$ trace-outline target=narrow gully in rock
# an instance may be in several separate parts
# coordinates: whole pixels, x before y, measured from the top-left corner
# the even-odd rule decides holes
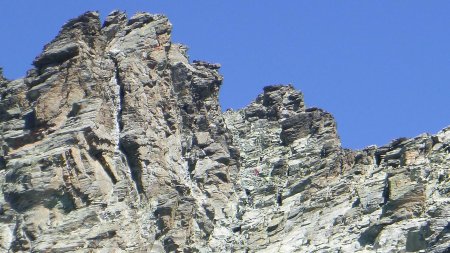
[[[135,152],[130,152],[129,149],[125,148],[123,141],[122,133],[124,128],[124,124],[122,116],[123,112],[125,96],[125,92],[124,85],[121,78],[120,73],[120,69],[118,60],[112,56],[110,57],[114,64],[114,72],[116,84],[119,88],[118,105],[116,117],[118,128],[118,150],[123,154],[127,164],[130,169],[131,178],[134,182],[137,191],[139,195],[145,194],[143,187],[142,180],[142,169],[137,160],[138,160],[137,150],[131,150]]]
[[[124,86],[121,80],[120,73],[119,63],[117,59],[112,56],[110,57],[114,64],[114,79],[115,77],[116,84],[119,88],[118,106],[117,111],[116,119],[118,124],[119,129],[119,133],[122,132],[123,128],[123,122],[122,118],[123,108],[124,99],[125,95]]]

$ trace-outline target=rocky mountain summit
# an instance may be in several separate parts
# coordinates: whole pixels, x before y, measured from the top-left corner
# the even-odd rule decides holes
[[[97,12],[88,12],[66,23],[58,35],[33,62],[34,67],[24,78],[11,81],[0,76],[0,252],[450,252],[450,126],[435,135],[424,134],[412,139],[398,139],[383,147],[372,146],[360,151],[342,149],[333,116],[322,109],[306,107],[301,93],[289,85],[267,86],[254,102],[240,110],[222,112],[217,98],[222,79],[218,71],[221,65],[189,60],[186,46],[170,42],[171,24],[165,16],[139,13],[129,19],[122,12],[114,11],[102,25]]]

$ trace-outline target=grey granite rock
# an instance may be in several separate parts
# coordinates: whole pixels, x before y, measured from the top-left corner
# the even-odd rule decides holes
[[[218,100],[222,77],[219,73],[220,65],[199,61],[189,62],[186,46],[170,42],[171,24],[165,16],[139,13],[129,19],[121,11],[113,11],[101,25],[97,12],[88,12],[66,23],[58,35],[34,61],[34,67],[25,78],[11,81],[0,76],[0,251],[5,252],[418,252],[448,252],[450,246],[449,201],[450,127],[433,136],[425,134],[412,139],[398,139],[383,147],[372,146],[360,151],[342,149],[332,115],[320,109],[306,107],[301,93],[289,85],[267,86],[254,102],[241,110],[222,112]]]

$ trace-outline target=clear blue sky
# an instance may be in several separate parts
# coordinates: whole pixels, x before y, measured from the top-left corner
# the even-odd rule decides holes
[[[162,1],[146,0],[72,1],[50,0],[36,1],[22,0],[0,2],[0,64],[9,78],[16,78],[24,75],[34,57],[39,54],[43,46],[55,36],[64,22],[88,10],[99,10],[103,18],[114,9],[126,10],[129,16],[138,11],[167,14],[174,26],[173,41],[188,44],[191,60],[200,59],[223,64],[221,71],[225,78],[220,98],[223,108],[240,108],[246,105],[260,93],[266,84],[291,83],[304,92],[307,106],[316,106],[331,112],[338,122],[338,128],[344,147],[359,148],[372,144],[382,145],[397,137],[412,137],[424,132],[435,133],[450,123],[450,1],[417,0],[382,0],[372,1],[350,0],[308,0],[250,1],[234,0],[222,1],[200,0],[191,1],[179,0]]]

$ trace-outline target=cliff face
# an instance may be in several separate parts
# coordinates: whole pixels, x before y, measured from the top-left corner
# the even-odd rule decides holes
[[[58,36],[46,46],[25,78],[11,81],[0,78],[0,243],[1,251],[24,252],[353,252],[361,251],[398,252],[418,251],[447,252],[450,246],[450,177],[450,127],[433,136],[423,134],[413,139],[398,139],[386,146],[354,151],[341,148],[333,117],[321,109],[305,107],[302,94],[289,86],[268,86],[256,100],[243,110],[222,112],[217,98],[222,79],[218,71],[220,65],[201,62],[189,63],[186,46],[170,43],[171,25],[165,16],[140,13],[129,19],[121,12],[112,12],[101,26],[97,12],[88,12],[64,25]]]

